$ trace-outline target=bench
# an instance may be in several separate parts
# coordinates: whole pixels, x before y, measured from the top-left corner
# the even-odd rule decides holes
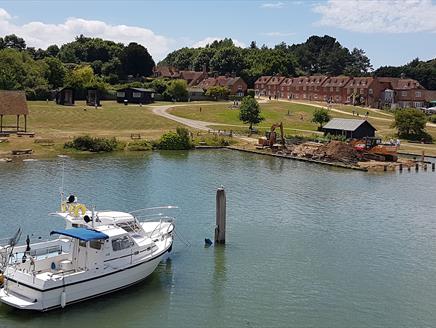
[[[19,137],[26,136],[30,136],[28,137],[32,138],[36,135],[35,134],[34,132],[17,132],[17,136]]]
[[[18,150],[12,150],[11,153],[13,155],[23,155],[32,154],[33,150],[31,149],[22,149]]]
[[[131,135],[131,139],[134,140],[141,139],[141,135],[138,133],[132,133]]]
[[[0,137],[0,143],[5,143],[9,142],[9,139],[8,138]]]

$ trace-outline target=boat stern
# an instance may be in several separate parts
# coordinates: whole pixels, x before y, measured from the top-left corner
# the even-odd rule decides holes
[[[0,301],[8,305],[19,309],[32,310],[37,310],[41,311],[43,310],[40,303],[36,300],[32,300],[25,297],[21,295],[18,295],[14,293],[5,291],[5,288],[1,288],[3,289],[0,289]]]

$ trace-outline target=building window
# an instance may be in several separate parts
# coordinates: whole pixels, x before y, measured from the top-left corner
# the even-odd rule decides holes
[[[133,98],[141,98],[141,92],[133,92],[132,95]]]
[[[117,92],[117,97],[121,97],[119,98],[124,97],[125,97],[125,92]]]
[[[421,97],[421,92],[420,91],[416,91],[415,94],[416,97]]]
[[[371,87],[368,91],[369,95],[372,95],[373,94],[373,90]]]
[[[303,86],[303,90],[306,91],[306,86]]]
[[[360,90],[360,94],[363,95],[364,94],[364,90],[362,87]]]
[[[417,108],[422,107],[422,103],[420,102],[415,102],[413,103],[415,108]]]
[[[336,87],[336,92],[339,92],[339,87]]]
[[[330,92],[333,92],[334,88],[332,87],[330,87]]]
[[[406,97],[407,95],[407,91],[402,91],[401,94],[401,96]]]

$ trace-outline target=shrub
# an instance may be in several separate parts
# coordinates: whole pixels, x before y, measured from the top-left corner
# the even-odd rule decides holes
[[[146,140],[141,140],[139,141],[133,141],[128,143],[127,146],[127,150],[132,151],[148,151],[153,149],[153,147],[152,143]]]
[[[436,123],[436,115],[432,115],[429,117],[429,121],[432,123]]]
[[[160,139],[158,144],[158,148],[164,150],[185,150],[192,149],[193,145],[191,141],[188,129],[177,127],[176,133],[171,131],[164,134]]]
[[[248,89],[247,91],[247,95],[253,97],[254,99],[255,95],[255,90],[253,89]]]
[[[69,148],[78,150],[82,151],[99,152],[111,152],[117,149],[118,145],[116,138],[94,138],[87,135],[85,136],[75,137],[72,141],[64,144],[64,148]]]

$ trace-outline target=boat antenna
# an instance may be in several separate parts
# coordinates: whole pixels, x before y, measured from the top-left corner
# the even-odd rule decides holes
[[[92,206],[92,227],[94,230],[94,226],[95,214],[95,206]]]
[[[60,205],[62,209],[62,203],[64,199],[64,178],[65,166],[65,162],[66,161],[62,160],[62,172],[61,179],[60,196]]]

